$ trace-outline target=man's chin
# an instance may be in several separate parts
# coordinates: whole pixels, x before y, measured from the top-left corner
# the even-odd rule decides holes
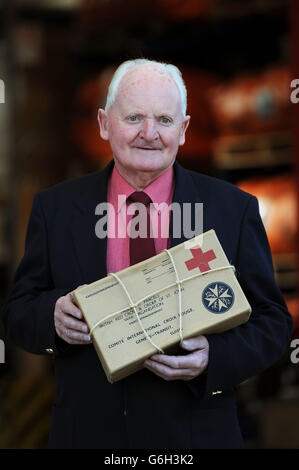
[[[152,172],[157,172],[162,171],[169,167],[173,163],[174,159],[170,160],[171,159],[163,159],[161,152],[157,151],[148,153],[148,155],[146,151],[136,157],[135,154],[130,163],[131,168],[137,171]]]
[[[131,169],[135,171],[153,173],[161,172],[166,169],[166,165],[163,165],[160,160],[160,162],[152,163],[154,162],[136,162],[136,164],[132,164],[131,167]]]

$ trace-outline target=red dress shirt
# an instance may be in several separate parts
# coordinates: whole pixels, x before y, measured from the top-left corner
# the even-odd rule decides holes
[[[108,225],[107,256],[106,260],[107,266],[107,272],[117,272],[129,266],[130,266],[129,239],[127,232],[127,224],[133,216],[127,214],[127,207],[126,198],[137,190],[133,187],[122,177],[114,166],[111,176],[108,182],[107,195],[107,201],[111,206],[108,205]],[[174,172],[173,167],[171,167],[143,190],[150,197],[153,202],[152,206],[151,219],[152,228],[155,236],[155,249],[157,254],[167,248],[169,236],[169,223],[170,213],[168,209],[172,202],[175,183]],[[110,209],[113,207],[114,211]]]

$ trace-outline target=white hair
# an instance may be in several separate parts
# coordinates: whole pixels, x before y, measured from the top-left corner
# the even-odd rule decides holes
[[[187,103],[187,90],[180,71],[177,67],[171,64],[140,58],[142,59],[129,60],[122,63],[116,70],[113,76],[109,86],[106,103],[105,110],[106,112],[115,101],[117,94],[119,85],[121,81],[124,76],[130,69],[144,65],[150,65],[154,66],[160,70],[167,73],[177,86],[179,90],[181,101],[181,110],[184,117],[186,115]]]

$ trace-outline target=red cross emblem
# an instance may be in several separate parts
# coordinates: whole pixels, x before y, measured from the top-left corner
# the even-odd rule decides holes
[[[198,267],[201,272],[202,272],[210,270],[209,262],[217,258],[213,250],[208,250],[210,251],[204,252],[200,249],[202,248],[191,248],[190,250],[193,256],[190,260],[186,261],[185,262],[187,269],[190,271]]]

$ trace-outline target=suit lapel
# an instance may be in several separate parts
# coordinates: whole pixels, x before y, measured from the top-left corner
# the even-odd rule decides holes
[[[170,228],[170,246],[173,247],[185,241],[190,238],[188,231],[190,232],[190,229],[195,230],[196,203],[202,202],[199,196],[199,189],[195,184],[191,174],[175,161],[174,167],[175,173],[175,189],[173,199],[174,206],[176,205],[181,209],[176,212],[176,207],[171,213]],[[180,217],[174,221],[176,213],[180,213]],[[202,233],[203,227],[199,230],[197,230],[196,235]],[[184,207],[183,204],[185,203],[189,203]],[[188,216],[190,213],[190,219]]]
[[[107,201],[107,185],[109,175],[113,168],[114,162],[112,161],[106,166],[104,170],[100,172],[86,192],[79,200],[75,201],[71,223],[71,236],[74,246],[76,259],[79,265],[80,271],[82,278],[82,283],[89,284],[107,275],[106,264],[107,237],[101,239],[96,236],[95,229],[99,216],[95,214],[96,206],[100,203]]]

